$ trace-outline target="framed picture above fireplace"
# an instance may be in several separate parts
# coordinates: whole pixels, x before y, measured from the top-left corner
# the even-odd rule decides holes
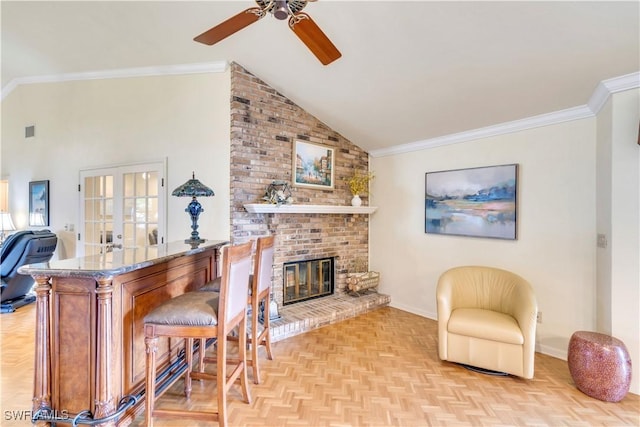
[[[312,143],[304,141],[295,141],[293,147],[293,183],[295,186],[321,189],[334,189],[334,165],[335,157],[333,148],[324,145]]]
[[[506,239],[516,240],[516,216],[517,164],[504,165],[432,172],[427,172],[425,176],[425,233]]]

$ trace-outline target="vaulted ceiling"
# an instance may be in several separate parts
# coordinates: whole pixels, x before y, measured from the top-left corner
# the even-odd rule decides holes
[[[307,4],[304,8],[342,53],[342,58],[324,67],[286,25],[269,15],[211,47],[192,41],[195,36],[256,3],[251,1],[1,1],[2,87],[6,89],[42,77],[137,68],[233,61],[237,62],[354,143],[369,151],[427,140],[587,104],[599,82],[640,71],[640,2],[584,1],[566,2],[548,1],[514,2],[500,1],[355,1],[321,0]]]

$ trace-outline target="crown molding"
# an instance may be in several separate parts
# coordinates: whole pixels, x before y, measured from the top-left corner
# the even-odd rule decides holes
[[[105,79],[140,77],[172,75],[194,74],[205,73],[221,73],[226,71],[229,65],[227,61],[215,61],[215,62],[145,67],[72,73],[22,77],[11,80],[2,90],[1,100],[2,100],[18,86],[26,84],[51,83],[74,81]]]
[[[472,130],[370,151],[369,155],[373,158],[406,153],[511,133],[595,116],[604,106],[611,94],[640,87],[640,72],[633,73],[601,81],[596,88],[586,105],[571,108]],[[229,66],[228,61],[217,61],[205,63],[183,64],[167,66],[147,67],[72,73],[23,77],[14,79],[1,89],[1,101],[18,86],[26,84],[49,83],[71,81],[138,77],[206,73],[218,73],[225,72]]]
[[[472,130],[380,149],[370,151],[369,155],[374,158],[411,152],[501,135],[585,118],[594,117],[602,108],[611,94],[631,89],[640,88],[640,71],[626,75],[602,81],[598,85],[589,100],[588,104],[558,111],[481,128]]]
[[[592,111],[595,116],[603,107],[611,94],[640,87],[640,71],[622,76],[602,81],[598,84],[587,105]]]

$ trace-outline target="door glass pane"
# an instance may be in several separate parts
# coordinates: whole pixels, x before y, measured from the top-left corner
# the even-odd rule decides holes
[[[123,177],[123,183],[124,197],[130,198],[130,197],[134,196],[135,186],[134,178],[134,174],[125,174]]]
[[[113,176],[101,176],[90,176],[84,179],[84,188],[85,188],[83,205],[84,205],[84,255],[103,253],[107,251],[107,244],[112,242],[113,238],[112,234],[113,228]]]
[[[135,217],[134,200],[130,198],[129,199],[125,199],[123,202],[123,218],[125,222],[133,222]]]
[[[84,192],[85,198],[90,198],[95,197],[96,192],[95,185],[95,178],[91,177],[89,177],[84,179]]]
[[[123,230],[123,246],[129,248],[136,247],[136,238],[135,227],[133,223],[125,223]]]
[[[148,201],[148,214],[147,218],[149,222],[157,223],[158,219],[158,202],[157,197],[155,198],[149,198]]]
[[[136,222],[141,223],[146,223],[147,221],[147,208],[146,210],[147,203],[147,199],[145,198],[137,198],[136,201]]]
[[[113,202],[114,202],[112,198],[108,198],[110,199],[106,199],[103,201],[104,207],[104,214],[103,218],[112,224],[113,220],[113,211],[114,213]]]
[[[94,241],[95,239],[94,234],[94,223],[92,222],[85,222],[84,232],[85,238],[85,240]]]
[[[85,200],[84,204],[85,220],[86,221],[90,221],[95,220],[96,216],[96,214],[94,210],[94,203],[91,201]]]
[[[135,174],[136,186],[136,196],[145,196],[148,194],[147,183],[147,174],[146,172],[144,173],[139,173]]]
[[[100,194],[103,194],[105,198],[110,198],[110,199],[114,197],[114,178],[112,175],[108,175],[108,176],[101,177],[104,182],[104,184],[101,189],[102,193]]]
[[[154,171],[150,172],[147,172],[148,178],[147,177],[148,185],[148,196],[156,198],[158,197],[159,186],[158,183],[158,173]]]

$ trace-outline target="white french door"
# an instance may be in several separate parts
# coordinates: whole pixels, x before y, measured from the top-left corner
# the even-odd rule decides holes
[[[165,203],[166,199],[166,191],[164,186],[166,166],[165,162],[150,163],[118,166],[80,171],[80,218],[79,243],[77,249],[77,256],[100,254],[124,248],[143,248],[163,243],[166,227]]]

